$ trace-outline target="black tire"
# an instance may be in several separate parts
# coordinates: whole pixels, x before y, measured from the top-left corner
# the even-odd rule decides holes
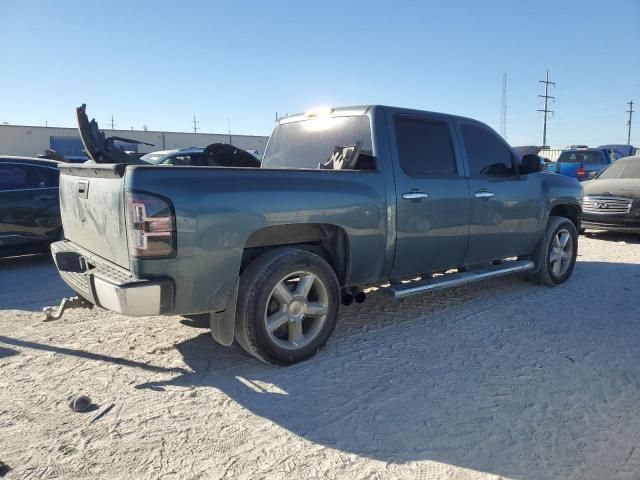
[[[565,217],[551,216],[548,223],[540,249],[538,271],[528,276],[529,279],[539,284],[550,287],[554,287],[562,284],[570,277],[575,266],[578,248],[578,233],[575,226],[571,220]],[[563,233],[568,233],[569,237],[567,241],[567,246],[571,242],[571,252],[566,251],[566,246],[557,251],[558,245],[554,244],[554,241],[559,234],[564,237]],[[553,260],[556,267],[560,261],[560,265],[557,269],[552,266],[552,255],[567,255],[566,260]]]
[[[277,248],[263,254],[250,263],[241,276],[240,280],[236,314],[235,338],[244,350],[259,359],[271,364],[286,365],[306,360],[316,354],[326,343],[336,325],[340,307],[340,290],[338,280],[331,266],[321,257],[311,252],[295,248]],[[294,313],[296,313],[301,333],[307,327],[308,339],[298,342],[292,341],[291,336]],[[268,331],[267,327],[268,319],[277,314],[288,315],[289,319],[275,331]],[[289,289],[289,293],[295,297],[291,303],[278,302],[277,286],[283,285]],[[304,275],[311,278],[310,290],[302,296],[297,293],[305,289],[299,286]],[[319,315],[316,311],[308,318],[305,314],[312,304],[323,307],[325,313]]]

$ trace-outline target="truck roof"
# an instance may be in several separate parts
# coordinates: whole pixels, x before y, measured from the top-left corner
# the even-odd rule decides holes
[[[474,119],[441,112],[436,112],[424,110],[420,110],[394,106],[375,104],[372,105],[345,106],[343,107],[322,107],[280,118],[277,124],[285,124],[309,119],[318,116],[323,116],[327,115],[336,117],[345,116],[354,116],[367,114],[370,110],[377,109],[387,109],[409,113],[422,114],[426,113],[435,116],[441,116],[449,118],[454,118],[474,123],[483,123]]]

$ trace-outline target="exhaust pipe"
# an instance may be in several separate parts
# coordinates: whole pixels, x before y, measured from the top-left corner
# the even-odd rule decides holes
[[[351,305],[354,301],[354,297],[351,291],[347,289],[343,289],[342,293],[341,294],[341,299],[342,305],[347,306]]]
[[[366,298],[366,294],[361,288],[357,287],[353,287],[351,290],[352,295],[354,299],[357,303],[362,303],[364,302]]]

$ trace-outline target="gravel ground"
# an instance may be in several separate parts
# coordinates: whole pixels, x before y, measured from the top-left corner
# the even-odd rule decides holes
[[[504,278],[391,303],[374,291],[364,304],[343,309],[336,332],[325,349],[311,361],[287,368],[268,367],[245,355],[240,349],[216,346],[204,325],[178,317],[127,318],[101,310],[71,310],[59,321],[42,324],[39,310],[68,293],[46,256],[0,259],[0,459],[7,479],[233,478],[417,479],[640,479],[640,236],[597,234],[581,238],[579,263],[570,282],[557,289],[537,288],[518,277]],[[90,396],[99,410],[76,414],[68,408],[68,396],[80,393]],[[93,420],[109,403],[115,406],[101,418]]]

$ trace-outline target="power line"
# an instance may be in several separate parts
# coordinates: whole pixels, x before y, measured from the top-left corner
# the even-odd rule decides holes
[[[631,145],[631,133],[632,117],[633,111],[634,113],[633,106],[634,102],[631,100],[630,101],[626,103],[629,105],[629,110],[626,111],[629,115],[627,123],[628,128],[627,135],[627,144]]]
[[[507,111],[507,75],[505,72],[503,75],[502,98],[501,110],[500,131],[501,134],[506,140],[507,136],[506,132],[507,124],[507,117],[506,119]]]
[[[540,80],[539,82],[545,84],[545,90],[544,95],[538,95],[539,97],[544,98],[544,109],[538,109],[539,112],[543,112],[543,130],[542,145],[543,149],[546,145],[547,129],[547,117],[548,113],[555,113],[548,109],[548,100],[552,98],[555,102],[555,97],[548,95],[549,84],[555,86],[555,82],[549,81],[549,72],[547,68],[546,73],[546,80]]]
[[[198,125],[200,122],[196,120],[196,116],[194,113],[192,124],[193,122],[193,130],[196,134],[199,129]]]

